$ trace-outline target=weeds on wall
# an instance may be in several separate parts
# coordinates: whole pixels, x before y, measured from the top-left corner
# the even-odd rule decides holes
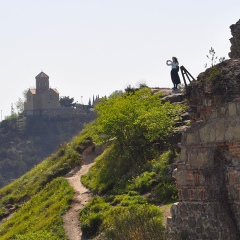
[[[217,58],[219,60],[219,64],[220,63],[226,60],[225,57],[220,57],[219,59],[217,55],[216,57],[216,53],[215,50],[211,47],[209,51],[209,54],[205,56],[208,58],[209,61],[210,62],[205,64],[205,68],[207,68],[209,65],[209,75],[206,79],[207,81],[211,81],[213,80],[221,74],[221,72],[217,65],[216,66],[217,62]]]
[[[205,56],[208,58],[210,66],[209,67],[212,67],[216,65],[217,63],[217,59],[219,59],[219,64],[220,63],[226,60],[226,59],[227,58],[223,57],[218,58],[218,56],[216,56],[216,54],[215,50],[211,47],[209,51],[209,54]],[[207,68],[208,66],[207,62],[206,64],[205,62],[205,68]]]
[[[207,81],[211,81],[215,79],[216,78],[221,75],[221,71],[220,70],[217,66],[214,66],[209,69],[209,74],[207,78],[206,79]]]

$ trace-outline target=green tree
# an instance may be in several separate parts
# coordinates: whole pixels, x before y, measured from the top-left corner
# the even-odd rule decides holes
[[[64,96],[60,98],[60,106],[63,107],[73,107],[77,104],[74,102],[74,98],[70,98],[69,96]]]
[[[88,106],[91,107],[92,105],[90,97],[89,99]]]
[[[22,98],[18,98],[17,103],[16,101],[15,105],[17,109],[17,112],[20,113],[22,113],[24,110],[24,100]]]
[[[101,102],[97,105],[95,109],[98,115],[94,130],[96,140],[100,142],[107,142],[114,139],[122,146],[138,146],[138,148],[146,147],[149,144],[155,141],[164,139],[170,132],[173,128],[174,123],[179,114],[183,109],[183,107],[179,105],[173,105],[168,102],[162,104],[161,99],[159,94],[153,94],[151,90],[147,88],[143,88],[133,92],[128,93],[118,96],[112,95],[108,98],[103,98]]]
[[[23,96],[21,99],[20,96],[15,104],[18,114],[22,113],[24,110],[24,102],[25,102],[27,97],[27,93],[29,89],[26,89],[22,92]]]

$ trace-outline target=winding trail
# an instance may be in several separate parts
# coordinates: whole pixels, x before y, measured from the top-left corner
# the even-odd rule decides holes
[[[79,219],[79,210],[83,208],[86,203],[91,199],[92,195],[90,191],[82,185],[81,180],[80,182],[81,175],[86,174],[91,166],[93,165],[94,160],[96,156],[94,153],[91,154],[83,156],[84,161],[82,165],[78,167],[75,168],[65,176],[69,183],[74,189],[75,193],[73,199],[71,207],[64,215],[63,217],[64,227],[66,234],[69,240],[87,240],[87,238],[83,236],[81,231]]]

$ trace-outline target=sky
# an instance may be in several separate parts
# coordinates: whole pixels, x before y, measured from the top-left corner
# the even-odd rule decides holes
[[[50,87],[59,89],[60,97],[69,96],[80,103],[88,104],[89,99],[96,95],[103,96],[108,96],[116,90],[123,90],[129,85],[135,87],[142,83],[146,84],[150,87],[172,87],[170,75],[170,68],[165,62],[173,56],[177,57],[179,61],[195,78],[205,69],[204,65],[209,62],[206,56],[212,46],[217,56],[229,58],[231,33],[229,27],[240,19],[240,0],[202,0],[198,1],[186,0],[177,1],[157,0],[20,0],[0,0],[0,100],[1,120],[11,114],[11,106],[15,107],[18,98],[23,98],[23,91],[29,88],[35,88],[35,77],[42,71],[49,75]]]

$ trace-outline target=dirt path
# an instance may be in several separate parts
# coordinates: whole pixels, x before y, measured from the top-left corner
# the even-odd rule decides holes
[[[89,154],[91,155],[84,156],[84,161],[82,165],[83,166],[77,167],[65,176],[69,183],[74,189],[75,193],[71,207],[66,213],[63,217],[64,224],[64,228],[68,237],[69,240],[87,240],[87,238],[83,236],[80,228],[79,217],[79,210],[83,208],[86,203],[90,200],[92,196],[90,191],[86,188],[84,187],[80,181],[80,178],[82,174],[86,174],[93,163],[96,156],[95,154]]]
[[[10,219],[13,215],[15,213],[11,213],[11,214],[4,218],[0,221],[0,225],[6,221],[6,220]]]

